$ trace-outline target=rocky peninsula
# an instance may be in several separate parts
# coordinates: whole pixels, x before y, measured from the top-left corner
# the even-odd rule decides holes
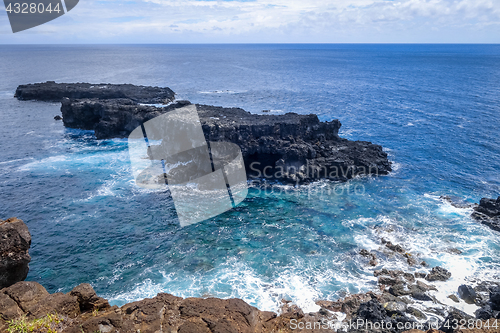
[[[20,100],[32,100],[56,102],[60,102],[63,98],[80,99],[86,98],[105,99],[109,99],[126,98],[138,103],[160,103],[158,104],[168,103],[174,100],[175,94],[171,89],[166,88],[143,86],[138,86],[130,84],[100,84],[78,83],[67,84],[63,83],[57,83],[53,81],[46,81],[48,82],[23,85],[18,86],[14,96]]]
[[[312,181],[325,178],[337,181],[345,181],[357,176],[372,175],[385,175],[392,171],[391,164],[381,146],[366,141],[352,141],[338,137],[341,122],[337,120],[321,122],[315,114],[305,115],[290,113],[281,115],[253,114],[239,108],[228,108],[196,104],[206,141],[225,141],[237,144],[242,152],[249,179],[256,178],[278,179],[284,182],[299,183]],[[95,85],[85,83],[67,84],[48,82],[19,86],[15,96],[23,100],[61,101],[62,121],[66,127],[93,130],[97,139],[125,138],[136,128],[148,120],[191,103],[187,101],[174,101],[174,94],[169,88],[147,87],[105,84]]]

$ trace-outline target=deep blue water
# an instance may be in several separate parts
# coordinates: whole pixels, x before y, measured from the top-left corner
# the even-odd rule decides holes
[[[356,253],[362,248],[377,250],[385,267],[405,267],[404,263],[381,252],[380,238],[393,240],[432,265],[441,265],[451,271],[454,279],[442,287],[438,298],[443,301],[464,281],[474,284],[480,279],[500,280],[500,235],[470,219],[470,209],[458,209],[439,199],[440,195],[452,195],[470,202],[500,195],[500,45],[166,45],[140,46],[3,46],[0,50],[0,218],[19,217],[27,223],[33,236],[29,280],[38,281],[50,291],[68,291],[79,283],[90,282],[99,294],[119,304],[165,292],[181,296],[239,297],[262,309],[276,310],[282,297],[291,299],[307,310],[315,310],[314,299],[336,299],[348,293],[371,290],[377,285],[372,270]],[[315,113],[323,120],[341,119],[341,136],[355,140],[367,140],[383,145],[394,163],[395,172],[385,177],[353,180],[345,184],[322,182],[296,188],[275,186],[264,192],[261,187],[251,187],[248,198],[238,207],[215,218],[180,229],[169,194],[139,189],[133,182],[125,139],[96,141],[90,132],[66,129],[52,117],[59,113],[59,103],[22,102],[12,98],[17,85],[50,80],[61,82],[122,83],[167,86],[177,92],[177,98],[199,103],[241,107],[256,114],[268,109],[277,114],[286,112]],[[451,254],[449,248],[461,249],[462,255]]]

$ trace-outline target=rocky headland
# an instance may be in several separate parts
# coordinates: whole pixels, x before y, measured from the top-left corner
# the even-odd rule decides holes
[[[391,164],[381,146],[363,141],[352,141],[340,138],[338,134],[341,124],[338,120],[321,122],[315,114],[303,115],[291,113],[281,115],[253,114],[239,108],[228,108],[204,105],[196,105],[204,133],[207,141],[222,141],[236,143],[241,149],[246,167],[248,178],[266,178],[295,183],[312,181],[325,178],[337,181],[344,181],[357,176],[370,175],[387,175],[391,170]],[[167,112],[192,104],[187,101],[177,101],[170,103],[174,97],[160,90],[169,88],[141,87],[126,85],[57,84],[53,82],[46,82],[18,87],[16,97],[24,100],[28,99],[60,101],[63,122],[66,127],[93,130],[97,139],[125,138],[136,128],[145,122]],[[146,98],[138,97],[143,90],[152,93]],[[152,105],[161,100],[165,106]],[[99,93],[109,91],[114,93]],[[99,86],[107,88],[94,88]],[[134,94],[134,89],[139,91]]]
[[[130,84],[100,84],[78,83],[64,84],[66,83],[57,83],[53,81],[48,81],[44,83],[37,83],[18,86],[14,96],[20,100],[32,100],[56,102],[60,102],[63,98],[78,99],[88,98],[93,99],[109,99],[126,98],[138,103],[162,104],[172,102],[175,98],[175,94],[171,89],[167,88],[143,86],[138,86]]]

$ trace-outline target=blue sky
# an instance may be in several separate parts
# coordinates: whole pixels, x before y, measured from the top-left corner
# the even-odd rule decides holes
[[[79,4],[67,14],[51,22],[16,34],[12,34],[4,6],[0,12],[0,43],[214,43],[500,43],[500,0],[326,0],[236,0],[228,1],[196,0],[81,0]]]

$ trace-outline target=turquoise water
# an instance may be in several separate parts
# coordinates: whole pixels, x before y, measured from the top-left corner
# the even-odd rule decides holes
[[[500,235],[470,219],[470,209],[458,209],[439,199],[440,195],[452,195],[469,202],[500,195],[500,119],[500,45],[159,45],[151,46],[4,46],[0,51],[0,123],[0,217],[18,216],[28,224],[33,236],[29,279],[39,282],[50,291],[68,291],[78,283],[90,282],[99,294],[119,305],[163,292],[184,296],[239,297],[262,309],[276,311],[281,298],[291,299],[307,311],[316,309],[315,299],[336,299],[347,294],[376,288],[373,270],[357,253],[362,248],[377,251],[382,266],[390,268],[406,267],[404,261],[380,250],[381,237],[403,245],[407,250],[432,265],[441,265],[451,271],[454,278],[436,296],[442,301],[464,281],[473,284],[481,279],[500,280]],[[177,93],[177,98],[199,103],[241,107],[256,114],[267,109],[276,115],[284,112],[315,113],[323,120],[341,119],[341,136],[353,140],[367,140],[383,145],[393,162],[394,172],[380,178],[356,179],[342,185],[325,181],[297,188],[271,184],[266,187],[251,185],[247,199],[238,207],[212,219],[180,229],[169,193],[140,189],[133,182],[125,139],[95,141],[92,132],[66,129],[52,117],[59,113],[60,104],[16,101],[13,97],[16,85],[47,80],[62,82],[127,83],[168,86]],[[462,250],[462,255],[452,254],[451,248]]]

